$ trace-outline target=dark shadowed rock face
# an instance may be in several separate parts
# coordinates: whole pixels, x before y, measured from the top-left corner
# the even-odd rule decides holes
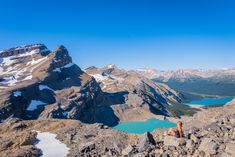
[[[42,55],[44,56],[49,54],[51,51],[47,49],[47,47],[45,45],[41,44],[32,44],[34,45],[19,46],[21,47],[12,48],[4,50],[0,52],[0,58],[10,57],[11,56],[15,56],[29,52],[35,50],[39,50],[41,54]]]

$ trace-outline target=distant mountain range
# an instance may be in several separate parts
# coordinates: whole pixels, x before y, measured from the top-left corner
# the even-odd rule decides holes
[[[193,110],[193,109],[181,104],[183,97],[180,93],[161,83],[157,83],[152,80],[133,71],[126,71],[118,68],[114,65],[109,65],[99,69],[95,67],[86,68],[85,72],[72,62],[72,59],[64,46],[60,46],[54,51],[48,50],[46,46],[42,44],[33,44],[4,50],[0,52],[0,121],[12,117],[17,117],[25,119],[43,119],[48,118],[71,119],[77,119],[87,123],[100,122],[109,125],[116,125],[119,121],[123,121],[133,119],[142,119],[147,115],[151,116],[156,115],[177,116]]]
[[[194,69],[183,69],[164,71],[159,71],[154,69],[148,68],[142,68],[144,69],[140,69],[136,70],[136,72],[147,77],[156,81],[156,82],[160,82],[168,84],[171,87],[177,90],[187,92],[212,95],[233,96],[235,95],[235,68],[225,69],[208,70]]]

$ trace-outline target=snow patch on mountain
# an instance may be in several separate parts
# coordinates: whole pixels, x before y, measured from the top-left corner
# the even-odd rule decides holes
[[[36,110],[39,105],[45,105],[47,104],[39,100],[32,100],[29,106],[27,107],[27,111],[32,111]]]
[[[53,91],[54,91],[54,90],[46,85],[39,85],[39,90],[42,90],[47,89]]]
[[[18,97],[22,95],[22,92],[20,91],[17,91],[13,92],[13,95],[16,97]]]
[[[64,157],[69,153],[69,149],[66,145],[62,143],[57,139],[56,138],[57,135],[49,132],[37,132],[37,137],[36,137],[38,140],[35,144],[36,147],[42,151],[42,157]]]
[[[95,75],[90,75],[94,77],[97,82],[101,82],[107,79],[107,76],[104,76],[100,74],[93,74]]]

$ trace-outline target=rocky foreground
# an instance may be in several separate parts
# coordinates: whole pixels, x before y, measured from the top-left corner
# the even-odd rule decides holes
[[[85,124],[75,120],[47,120],[25,121],[13,118],[5,122],[0,125],[0,157],[35,157],[40,156],[42,152],[35,146],[35,141],[37,141],[37,135],[36,131],[55,133],[58,139],[69,147],[69,152],[68,157],[87,156],[132,156],[136,157],[149,156],[175,157],[180,156],[190,156],[199,157],[204,156],[227,157],[231,157],[235,155],[235,105],[229,105],[229,106],[207,109],[206,112],[209,118],[205,121],[201,120],[200,125],[196,121],[203,112],[199,113],[192,118],[195,120],[192,125],[188,126],[188,122],[184,121],[185,128],[183,141],[180,145],[179,139],[168,135],[164,135],[165,129],[156,130],[151,133],[146,133],[143,135],[132,135],[113,129],[101,124]]]

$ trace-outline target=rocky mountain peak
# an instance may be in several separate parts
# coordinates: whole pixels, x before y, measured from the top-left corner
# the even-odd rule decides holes
[[[65,46],[62,45],[60,46],[53,52],[54,54],[54,56],[52,60],[53,62],[53,66],[54,68],[58,68],[66,65],[72,63],[72,58],[70,56],[68,51]]]
[[[94,108],[98,101],[96,98],[101,92],[99,86],[95,80],[80,69],[77,65],[72,63],[72,59],[69,55],[68,51],[64,46],[60,46],[54,51],[48,50],[44,44],[34,44],[5,50],[1,52],[0,63],[0,120],[6,119],[11,116],[26,119],[35,119],[43,117],[52,118],[84,119],[89,120],[90,115],[84,113],[90,108]],[[88,113],[93,114],[93,111]]]
[[[112,69],[110,68],[115,69],[113,68],[117,69],[118,67],[114,64],[107,64],[109,65],[105,66],[107,68]]]

